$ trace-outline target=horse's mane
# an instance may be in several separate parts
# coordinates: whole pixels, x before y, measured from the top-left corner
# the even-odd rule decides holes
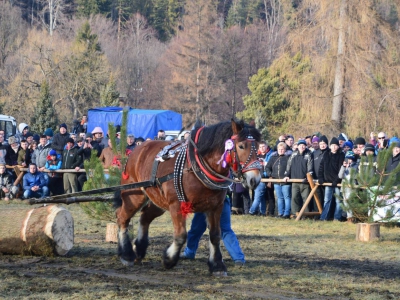
[[[205,127],[201,133],[200,139],[197,145],[199,154],[204,155],[213,151],[214,150],[223,153],[225,149],[225,141],[231,138],[233,134],[232,125],[230,121],[218,123],[217,124]],[[245,140],[249,135],[253,137],[258,143],[261,139],[261,135],[259,131],[254,127],[247,124],[243,124],[244,126],[243,130],[239,133],[238,138],[239,141]],[[202,126],[197,122],[191,134],[192,139],[195,139],[196,133]]]

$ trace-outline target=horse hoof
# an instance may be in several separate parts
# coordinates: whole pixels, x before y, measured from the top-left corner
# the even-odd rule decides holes
[[[120,260],[123,265],[129,267],[134,266],[134,262],[132,261],[128,261],[120,257]]]
[[[227,277],[228,275],[226,271],[215,271],[217,272],[213,272],[212,275],[214,276],[223,277]]]

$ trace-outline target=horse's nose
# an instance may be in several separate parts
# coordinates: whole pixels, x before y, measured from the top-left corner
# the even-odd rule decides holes
[[[256,187],[259,183],[258,179],[257,181],[256,178],[255,179],[254,177],[250,179],[250,187],[251,189],[255,189]]]

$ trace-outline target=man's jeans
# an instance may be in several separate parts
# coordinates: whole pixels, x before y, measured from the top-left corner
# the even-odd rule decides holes
[[[334,195],[340,195],[340,189],[341,188],[337,187],[326,186],[325,189],[324,205],[322,213],[320,219],[323,220],[327,220],[328,218],[329,211],[333,202],[333,198],[335,199],[336,205],[334,215],[334,219],[337,220],[341,220],[342,216],[342,209],[340,203],[340,199]]]
[[[290,184],[282,185],[278,184],[274,184],[274,188],[277,196],[278,212],[279,216],[290,216],[291,208],[291,186]]]
[[[220,221],[221,232],[221,236],[224,243],[226,249],[234,261],[239,261],[243,263],[245,262],[245,258],[236,235],[233,231],[231,227],[231,214],[230,201],[227,196],[225,199]],[[194,259],[199,245],[200,240],[207,227],[206,216],[204,213],[195,213],[192,222],[191,227],[188,233],[187,245],[184,251],[184,255],[188,258]]]
[[[249,211],[250,214],[256,214],[259,210],[262,215],[266,215],[266,185],[264,182],[260,182],[259,184],[254,191],[254,201]]]
[[[47,186],[43,186],[42,188],[35,192],[29,189],[30,190],[25,190],[23,195],[24,199],[35,198],[43,198],[49,196],[49,190]]]

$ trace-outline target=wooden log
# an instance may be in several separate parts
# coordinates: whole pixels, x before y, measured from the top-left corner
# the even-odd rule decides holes
[[[73,219],[69,211],[61,207],[53,205],[37,208],[3,208],[0,211],[0,252],[6,254],[40,255],[44,256],[65,255],[73,247],[74,237],[74,226]]]
[[[118,225],[115,223],[107,223],[106,230],[106,239],[105,237],[106,242],[118,243]]]
[[[358,223],[356,229],[356,241],[368,242],[371,241],[379,240],[380,236],[380,224],[378,223],[374,223],[370,224],[366,223]]]

